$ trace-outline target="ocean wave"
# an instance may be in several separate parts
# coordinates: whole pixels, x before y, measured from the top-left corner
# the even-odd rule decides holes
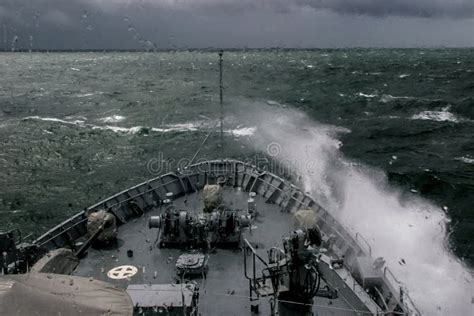
[[[270,111],[263,104],[247,111],[244,118],[259,128],[257,132],[251,140],[254,146],[268,152],[269,144],[277,143],[279,148],[278,154],[274,157],[282,162],[290,162],[292,168],[299,176],[305,190],[318,200],[318,204],[330,211],[335,218],[341,222],[353,236],[362,233],[370,243],[373,257],[384,257],[386,264],[406,287],[415,303],[424,314],[431,315],[442,313],[448,315],[465,315],[470,309],[472,277],[461,261],[457,260],[446,246],[448,216],[440,207],[415,195],[407,196],[403,190],[393,187],[385,179],[385,175],[372,168],[346,159],[340,150],[337,132],[329,133],[328,129],[304,116],[295,110],[287,109],[285,113]],[[441,277],[444,286],[437,286]],[[401,258],[405,264],[400,264]]]
[[[468,155],[467,156],[457,157],[453,159],[456,160],[463,162],[467,164],[474,164],[474,158]]]
[[[403,96],[394,96],[389,94],[385,94],[380,98],[380,102],[385,103],[386,103],[397,100],[408,100],[415,99],[415,97]]]
[[[83,128],[89,128],[95,130],[109,130],[116,133],[127,134],[147,134],[150,132],[164,133],[175,132],[192,132],[202,130],[210,130],[216,126],[215,122],[200,122],[202,121],[171,124],[164,125],[163,127],[151,127],[141,126],[125,127],[110,125],[100,125],[86,124],[84,121],[88,119],[82,116],[83,120],[74,120],[68,121],[68,120],[49,117],[29,116],[22,119],[24,120],[35,120],[58,123],[77,126]],[[247,136],[251,136],[255,133],[256,129],[255,127],[241,127],[239,126],[235,128],[223,130],[226,134],[230,134],[236,137]],[[124,118],[121,116],[116,116],[115,119]],[[115,115],[109,118],[114,118]]]
[[[150,129],[146,127],[142,126],[136,126],[128,128],[116,126],[111,126],[108,125],[104,126],[89,126],[93,129],[100,130],[109,130],[118,133],[132,134],[136,134],[141,133],[146,134],[148,133]]]
[[[412,96],[395,96],[388,94],[383,94],[379,100],[380,102],[384,103],[388,103],[392,102],[397,103],[402,103],[409,106],[422,106],[426,108],[426,106],[435,107],[443,107],[443,110],[448,108],[448,110],[452,107],[448,102],[441,99],[436,99],[424,98]]]
[[[277,102],[272,100],[268,100],[265,102],[269,105],[281,105]]]
[[[71,125],[98,130],[110,130],[117,133],[136,134],[136,133],[152,131],[155,132],[175,132],[194,131],[198,130],[199,124],[194,122],[186,123],[174,124],[166,125],[160,128],[156,127],[135,126],[131,127],[124,127],[108,125],[102,125],[85,124],[85,120],[75,120],[69,121],[67,120],[49,117],[30,116],[23,119],[24,120],[37,120],[51,122],[55,122],[63,124]],[[104,122],[116,122],[122,120],[122,116],[115,115],[103,119]]]
[[[81,98],[93,96],[96,94],[93,93],[82,93],[84,94],[80,94],[76,95],[76,97]]]
[[[65,119],[68,120],[72,120],[87,121],[87,117],[83,116],[79,116],[73,115],[71,116],[66,116]]]
[[[373,98],[377,96],[376,94],[367,94],[360,92],[357,94],[356,95],[358,96],[368,98]]]
[[[457,117],[452,113],[447,110],[446,108],[440,111],[423,111],[417,114],[416,114],[411,117],[412,120],[428,120],[440,122],[447,122],[447,121],[456,123],[460,121],[458,117]]]
[[[401,119],[402,117],[395,115],[387,115],[385,116],[381,116],[378,118],[387,119]]]
[[[75,120],[69,121],[51,117],[30,116],[29,116],[22,119],[25,120],[37,120],[50,122],[54,122],[71,125],[76,125],[81,126],[79,125],[84,125],[85,121],[86,120]]]
[[[200,129],[201,126],[202,128],[202,123],[198,122],[189,122],[187,123],[182,123],[165,125],[164,127],[156,128],[155,127],[151,129],[152,131],[165,133],[168,132],[181,132],[196,131]]]
[[[103,117],[105,118],[100,118],[99,121],[106,123],[115,123],[120,122],[125,120],[125,118],[124,116],[116,115],[111,115],[113,116]]]

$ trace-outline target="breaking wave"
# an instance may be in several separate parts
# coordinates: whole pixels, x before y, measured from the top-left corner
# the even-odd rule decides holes
[[[380,98],[380,102],[385,103],[387,103],[396,100],[408,100],[415,99],[414,97],[404,96],[394,96],[389,94],[385,94]]]
[[[85,124],[85,120],[84,119],[78,120],[65,120],[56,118],[48,117],[33,116],[29,116],[22,119],[25,120],[37,120],[49,122],[55,122],[70,125],[76,125],[80,126]]]
[[[367,98],[374,98],[378,95],[374,94],[367,94],[360,92],[357,95],[357,96]]]
[[[433,203],[390,185],[384,172],[347,160],[340,151],[341,144],[337,135],[350,131],[339,127],[319,124],[311,120],[302,113],[297,111],[264,104],[245,104],[240,105],[243,120],[257,127],[257,131],[251,139],[253,144],[265,151],[271,143],[279,143],[278,155],[269,154],[280,161],[292,163],[300,177],[306,191],[311,193],[321,205],[325,207],[354,235],[359,231],[371,244],[374,257],[383,256],[387,265],[406,286],[417,306],[427,315],[467,315],[471,310],[471,300],[473,281],[468,268],[452,254],[447,245],[447,224],[449,220],[441,208]]]
[[[467,156],[457,157],[453,159],[463,162],[467,164],[474,164],[474,157],[472,157],[468,155]]]
[[[188,132],[212,130],[217,126],[216,122],[212,121],[201,121],[181,123],[163,125],[162,127],[151,127],[141,126],[125,127],[109,125],[95,125],[86,123],[87,118],[83,117],[70,117],[70,120],[57,118],[34,116],[30,116],[23,118],[24,121],[33,120],[52,122],[68,125],[73,125],[82,128],[87,128],[95,130],[109,130],[116,133],[127,134],[148,134],[151,132],[161,133],[180,132]],[[255,127],[245,127],[237,126],[236,128],[226,129],[224,131],[225,133],[233,135],[234,137],[249,136],[253,135],[255,131]],[[100,119],[98,120],[106,123],[110,123],[122,121],[126,118],[122,116],[114,115],[113,116]],[[80,119],[72,119],[74,118],[82,118]]]
[[[439,111],[423,111],[419,113],[412,116],[411,119],[416,120],[428,120],[440,122],[445,122],[447,121],[456,123],[460,121],[460,120],[457,116],[450,112],[449,111],[449,107],[447,107]]]
[[[110,116],[99,119],[99,121],[106,123],[116,123],[121,122],[125,120],[125,117],[123,116],[117,115],[113,115],[111,116]]]
[[[96,95],[93,93],[83,93],[85,94],[80,94],[76,95],[76,97],[81,98],[90,97]]]

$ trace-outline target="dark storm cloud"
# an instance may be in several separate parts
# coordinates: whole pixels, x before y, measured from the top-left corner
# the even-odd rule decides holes
[[[473,46],[474,12],[474,0],[34,0],[0,0],[0,48],[7,49],[130,49],[232,47],[322,47],[387,46],[391,47],[424,46]]]
[[[294,0],[300,5],[306,5],[315,9],[324,9],[331,10],[337,13],[346,14],[375,16],[376,17],[394,16],[411,17],[441,17],[464,18],[469,18],[474,16],[474,0]]]
[[[106,8],[121,7],[125,7],[133,5],[149,5],[165,9],[188,10],[199,10],[207,12],[224,12],[230,14],[235,14],[251,10],[272,10],[282,13],[302,8],[311,8],[315,10],[326,10],[341,14],[358,15],[364,15],[378,17],[396,16],[409,17],[441,17],[464,18],[474,17],[474,0],[81,0],[81,1]]]

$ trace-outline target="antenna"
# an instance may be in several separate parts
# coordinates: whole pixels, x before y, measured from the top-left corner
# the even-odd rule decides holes
[[[224,143],[223,130],[224,108],[223,101],[223,68],[222,70],[223,62],[223,50],[219,50],[219,67],[220,73],[219,77],[220,93],[220,111],[221,109],[220,118],[220,140],[221,158],[223,158],[223,147]]]

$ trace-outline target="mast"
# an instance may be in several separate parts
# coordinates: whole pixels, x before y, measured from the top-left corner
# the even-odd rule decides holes
[[[225,158],[223,156],[223,148],[224,144],[223,129],[224,109],[223,100],[223,68],[222,70],[223,62],[223,50],[219,50],[219,68],[220,72],[219,76],[220,94],[220,111],[221,109],[220,116],[220,140],[221,158]]]

